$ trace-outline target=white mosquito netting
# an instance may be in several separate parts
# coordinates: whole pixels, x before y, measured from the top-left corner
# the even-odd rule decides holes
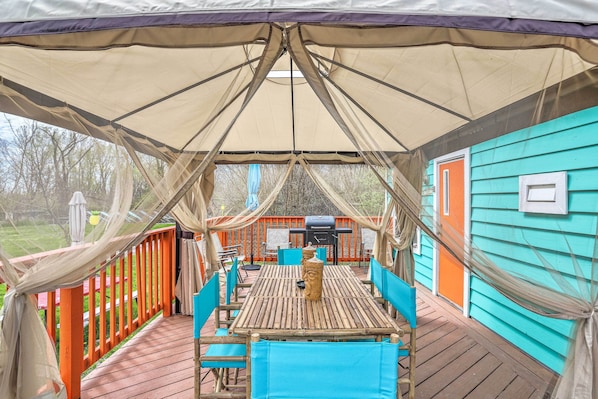
[[[443,246],[476,275],[517,303],[539,314],[577,320],[576,334],[563,377],[553,396],[559,398],[593,398],[598,388],[596,364],[596,279],[593,271],[579,274],[579,290],[563,283],[558,290],[501,270],[471,244],[435,223],[421,208],[421,181],[427,160],[538,123],[596,105],[596,66],[598,62],[598,9],[589,3],[566,1],[503,1],[484,6],[474,1],[408,2],[389,0],[372,7],[362,1],[242,2],[143,1],[132,4],[122,1],[55,2],[48,0],[9,0],[0,19],[0,110],[86,134],[115,144],[115,151],[127,150],[128,156],[114,182],[112,214],[101,237],[67,255],[45,258],[32,265],[4,254],[0,276],[11,288],[3,310],[0,361],[0,397],[32,398],[43,393],[64,397],[52,351],[29,294],[76,285],[97,271],[114,252],[134,245],[153,222],[170,212],[185,229],[206,235],[210,271],[215,269],[215,253],[209,232],[245,227],[268,210],[294,165],[299,163],[342,212],[378,233],[374,253],[390,267],[385,251],[389,243],[401,250],[395,271],[413,282],[413,263],[409,251],[416,225]],[[271,163],[281,165],[276,185],[256,210],[246,210],[231,219],[207,218],[207,206],[213,192],[215,164]],[[358,163],[368,165],[393,205],[371,218],[343,196],[342,187],[322,176],[321,165],[348,165]],[[124,216],[132,208],[129,167],[135,167],[153,189],[136,207],[154,215],[148,223],[127,223]],[[147,164],[148,155],[167,164],[164,174],[156,174]],[[399,239],[387,228],[393,215],[397,216]]]

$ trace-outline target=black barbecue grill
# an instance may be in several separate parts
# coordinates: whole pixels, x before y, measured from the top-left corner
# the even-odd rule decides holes
[[[335,218],[332,216],[306,216],[305,219],[306,241],[316,245],[334,245],[336,241],[336,227]]]
[[[352,229],[348,228],[336,228],[335,216],[305,216],[305,228],[291,228],[290,234],[303,234],[303,245],[306,246],[310,243],[314,246],[332,246],[333,252],[333,264],[338,264],[338,235],[345,233],[352,233]]]

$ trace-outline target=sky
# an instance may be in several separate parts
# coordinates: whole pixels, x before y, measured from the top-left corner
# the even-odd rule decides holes
[[[0,111],[0,139],[12,139],[13,134],[8,122],[9,119],[15,128],[26,123],[27,119],[23,118],[11,114],[1,113]]]
[[[14,126],[24,120],[23,119],[9,114],[0,113],[0,139],[10,139],[12,136],[12,132],[8,123],[7,118],[12,122]]]

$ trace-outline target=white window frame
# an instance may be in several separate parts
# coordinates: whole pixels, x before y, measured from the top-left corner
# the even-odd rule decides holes
[[[567,177],[566,171],[519,176],[519,212],[565,215],[568,214],[568,200]]]
[[[417,226],[413,240],[412,245],[413,254],[417,255],[421,255],[421,230],[419,226]]]

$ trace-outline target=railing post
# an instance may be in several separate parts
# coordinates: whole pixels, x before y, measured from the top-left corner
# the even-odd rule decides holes
[[[169,317],[172,313],[172,280],[174,277],[173,246],[176,235],[171,231],[161,234],[162,260],[161,258],[162,270],[162,293],[163,317]]]
[[[66,386],[68,399],[79,399],[81,396],[81,375],[83,371],[84,344],[83,323],[83,285],[70,289],[61,289],[60,319],[60,345],[59,356],[61,377]]]

